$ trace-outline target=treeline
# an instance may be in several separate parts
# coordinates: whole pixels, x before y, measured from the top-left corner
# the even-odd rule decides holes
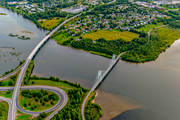
[[[86,120],[99,120],[99,119],[102,115],[102,108],[97,104],[92,103],[92,100],[95,99],[95,93],[94,95],[95,91],[93,94],[94,94],[89,100],[85,108],[85,116]]]
[[[18,75],[14,75],[12,76],[6,81],[0,81],[0,86],[14,86],[16,82],[17,76]]]
[[[81,87],[80,84],[76,83],[69,82],[69,81],[59,79],[59,78],[53,76],[47,77],[39,77],[35,75],[34,75],[28,79],[33,80],[50,80],[56,82],[62,82],[70,85],[75,87],[80,88]],[[85,90],[88,90],[84,88],[82,88]],[[33,82],[32,84],[34,84]]]
[[[162,41],[160,41],[157,37],[152,40],[152,36],[151,35],[151,39],[149,43],[142,45],[138,45],[136,46],[132,49],[121,56],[121,59],[127,61],[139,63],[143,62],[152,61],[156,59],[157,59],[157,58],[162,51],[166,49],[161,49],[165,47],[161,46],[163,45]]]
[[[43,19],[51,19],[55,17],[60,17],[62,18],[67,17],[71,17],[72,15],[65,12],[63,12],[56,9],[61,8],[71,6],[71,5],[76,3],[77,2],[72,2],[68,3],[60,4],[55,7],[46,7],[44,12],[36,12],[31,13],[27,10],[24,10],[20,8],[16,8],[16,4],[10,5],[7,4],[8,1],[6,0],[2,1],[0,1],[0,5],[3,6],[8,9],[21,15],[25,18],[30,20],[34,23],[35,23],[37,27],[45,29],[39,24],[38,20]],[[28,2],[33,3],[42,3],[46,1],[42,0],[28,0]],[[39,8],[43,7],[42,6],[41,4],[37,4],[39,5]],[[54,2],[48,0],[49,2],[53,2],[51,4],[53,4],[53,3]]]
[[[131,30],[131,32],[138,33],[140,35],[139,38],[136,38],[131,41],[126,41],[122,39],[114,40],[106,40],[102,38],[94,41],[94,40],[89,39],[85,39],[80,36],[77,41],[76,39],[78,38],[68,37],[71,36],[67,33],[63,33],[61,32],[54,35],[55,40],[57,35],[63,35],[67,37],[65,38],[61,38],[59,41],[57,38],[57,42],[62,45],[69,46],[74,47],[72,48],[82,49],[90,52],[94,54],[96,54],[110,58],[111,58],[112,55],[115,54],[117,55],[123,52],[128,51],[132,49],[137,46],[142,45],[146,43],[147,43],[147,33],[143,32],[139,32],[135,30]]]
[[[47,10],[46,8],[45,12],[28,13],[28,11],[19,9],[17,8],[7,6],[6,8],[21,15],[25,18],[30,20],[36,24],[37,26],[37,27],[41,28],[41,26],[38,21],[40,19],[50,19],[56,17],[66,17],[67,15],[68,14],[64,12],[60,12],[55,9],[53,10],[54,9],[49,9]]]
[[[107,3],[113,1],[111,0],[102,0],[102,2]]]
[[[11,73],[17,69],[23,64],[24,64],[25,60],[22,61],[21,62],[20,60],[19,65],[12,69],[2,74],[0,77],[2,77],[10,73]]]
[[[114,54],[118,55],[119,54],[123,52],[127,52],[121,56],[123,60],[133,62],[139,63],[148,61],[152,61],[156,59],[159,55],[161,53],[167,49],[176,39],[177,38],[171,38],[169,41],[169,38],[161,38],[164,36],[160,36],[158,32],[156,33],[155,33],[150,36],[150,40],[148,42],[148,38],[147,33],[141,33],[140,38],[136,38],[131,41],[127,42],[121,39],[117,40],[108,41],[104,39],[100,39],[95,41],[88,39],[84,39],[76,40],[70,39],[69,38],[67,46],[68,45],[72,47],[89,51],[96,54],[108,57],[113,55]],[[170,28],[165,28],[165,30],[170,30],[174,35],[175,31]],[[179,22],[175,23],[176,28],[179,23]],[[138,31],[134,31],[132,32],[136,32]]]
[[[31,61],[27,69],[25,74],[23,83],[24,85],[28,85],[31,84],[32,81],[30,81],[30,77],[34,67],[34,61]]]
[[[163,14],[168,15],[166,16],[172,17],[167,19],[167,20],[171,20],[169,21],[174,20],[180,20],[180,10],[175,11],[171,10],[157,10]]]
[[[180,8],[180,3],[176,3],[178,4],[161,4],[160,6],[167,8]]]
[[[162,32],[163,31],[168,31],[171,36],[167,35],[168,36],[161,35],[161,31],[156,31],[151,34],[149,42],[147,44],[135,46],[135,47],[124,54],[121,57],[123,60],[133,62],[140,63],[150,61],[152,61],[158,58],[159,54],[166,50],[178,37],[175,31],[171,31],[173,30],[170,28],[163,28]]]
[[[177,21],[173,21],[169,22],[169,25],[174,28],[180,28],[180,20],[175,20]]]
[[[161,18],[160,18],[156,19],[159,21],[157,22],[163,22],[163,24],[167,24],[171,26],[172,27],[176,28],[180,28],[180,9],[176,11],[169,10],[167,11],[160,10],[160,12],[170,17],[170,18],[165,19]]]
[[[69,100],[66,106],[54,116],[51,120],[82,120],[81,111],[81,105],[83,101],[86,94],[87,90],[83,90],[82,88],[76,88],[78,89],[74,89],[68,90],[68,95],[70,99]]]
[[[137,46],[144,44],[148,41],[147,40],[143,38],[136,38],[132,40],[133,41],[128,42],[121,39],[117,40],[108,41],[104,39],[100,39],[95,41],[88,39],[84,39],[77,41],[75,41],[75,40],[70,43],[71,46],[75,48],[83,49],[89,51],[94,51],[99,53],[103,53],[111,56],[114,54],[118,55],[119,54],[122,52],[124,52],[132,49]]]

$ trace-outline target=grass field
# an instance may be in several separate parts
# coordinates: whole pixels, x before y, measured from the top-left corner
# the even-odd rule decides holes
[[[75,88],[75,87],[70,85],[67,83],[61,82],[57,82],[49,80],[31,80],[33,81],[35,85],[43,85],[57,87],[63,89],[63,90]]]
[[[176,29],[172,28],[165,26],[167,27],[164,27],[158,28],[152,31],[151,34],[150,40],[147,44],[139,46],[138,47],[131,50],[127,52],[121,56],[122,59],[127,61],[141,63],[139,62],[144,62],[156,60],[160,54],[166,50],[166,49],[172,45],[175,40],[180,39],[180,29]]]
[[[16,120],[32,120],[32,115],[27,114],[23,113],[18,110],[17,109],[17,113]]]
[[[13,86],[15,83],[15,81],[14,81],[9,78],[9,79],[1,81],[0,84],[0,86],[6,87],[9,86]]]
[[[125,41],[130,41],[134,39],[134,38],[138,38],[139,36],[138,34],[126,31],[122,32],[116,31],[109,31],[99,30],[99,31],[91,33],[86,34],[81,37],[86,38],[93,40],[96,40],[102,38],[104,38],[106,40],[112,40],[123,39]]]
[[[55,18],[47,20],[48,19],[44,19],[38,20],[38,21],[42,28],[44,28],[48,30],[50,30],[57,26],[57,25],[64,19],[60,18],[55,17]]]
[[[31,120],[32,118],[32,116],[28,114],[19,114],[16,119],[17,120]]]
[[[4,13],[0,13],[0,15],[8,15]]]
[[[56,104],[57,104],[57,103],[59,99],[58,95],[51,91],[47,91],[47,94],[42,96],[43,97],[37,98],[39,97],[28,97],[24,96],[21,94],[19,98],[20,98],[19,102],[21,107],[26,110],[35,111],[40,111],[48,109],[52,107]],[[33,93],[33,92],[37,94],[41,93],[41,90],[30,90],[31,93]],[[55,98],[57,98],[53,100],[49,99],[49,95],[50,97],[51,95],[55,95]],[[44,99],[47,98],[48,98],[48,100]],[[53,101],[53,105],[52,103]]]
[[[4,101],[1,101],[0,104],[0,120],[7,120],[8,115],[8,111],[9,107],[8,103]]]
[[[170,45],[176,40],[180,38],[180,29],[176,29],[168,27],[162,27],[158,29],[157,29],[153,31],[152,32],[152,36],[153,34],[158,36],[160,39],[161,40],[166,43],[169,43]]]
[[[42,118],[39,118],[39,116],[36,117],[29,114],[24,113],[18,110],[17,109],[17,113],[16,120],[42,120]],[[47,114],[47,116],[51,114],[53,112],[49,112],[45,114]]]
[[[0,96],[7,98],[11,98],[12,96],[12,91],[0,91]]]
[[[145,32],[146,33],[152,29],[158,27],[162,26],[164,24],[161,23],[157,23],[159,24],[149,24],[137,29],[136,30],[140,32]]]
[[[57,42],[59,44],[63,45],[64,41],[65,42],[70,38],[72,37],[70,37],[65,33],[60,33],[58,34],[53,37]]]

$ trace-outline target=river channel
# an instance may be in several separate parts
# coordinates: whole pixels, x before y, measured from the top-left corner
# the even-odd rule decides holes
[[[136,64],[120,61],[100,86],[97,91],[97,96],[94,102],[101,105],[103,109],[103,115],[102,120],[107,120],[111,119],[116,120],[179,120],[180,118],[180,54],[180,44],[177,40],[172,46],[159,56],[159,58],[155,61],[142,64]],[[84,51],[58,45],[54,40],[49,40],[37,55],[35,58],[35,67],[33,73],[42,76],[56,76],[66,80],[79,83],[83,86],[89,88],[92,86],[95,81],[98,70],[104,70],[109,66],[110,59],[88,53]],[[30,52],[43,37],[48,32],[39,29],[30,21],[15,13],[13,13],[3,8],[0,8],[0,13],[5,13],[8,15],[0,15],[0,74],[1,74],[17,66],[19,62],[27,57]],[[10,33],[27,36],[31,38],[30,40],[24,40],[9,36]]]

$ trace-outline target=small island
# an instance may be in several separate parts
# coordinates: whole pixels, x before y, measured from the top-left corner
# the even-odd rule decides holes
[[[23,35],[21,36],[17,34],[10,33],[9,36],[13,37],[17,37],[18,39],[25,40],[30,40],[32,38],[28,37],[27,37]]]
[[[0,13],[0,15],[8,15],[4,13]]]

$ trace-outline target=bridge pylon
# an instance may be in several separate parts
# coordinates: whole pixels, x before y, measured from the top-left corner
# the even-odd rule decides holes
[[[117,55],[113,54],[112,58],[110,62],[109,66],[113,64],[114,64],[115,60],[116,62]]]
[[[96,79],[96,81],[100,80],[103,75],[104,71],[100,70],[99,69]]]

